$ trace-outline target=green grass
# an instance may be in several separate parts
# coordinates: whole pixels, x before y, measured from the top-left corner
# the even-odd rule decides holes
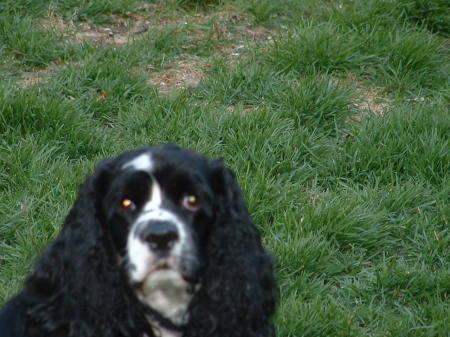
[[[447,51],[442,40],[424,31],[401,27],[391,28],[376,24],[370,27],[365,26],[361,28],[349,27],[340,24],[341,17],[338,22],[326,22],[306,21],[294,27],[291,33],[276,40],[274,45],[267,56],[273,66],[283,72],[296,72],[300,74],[322,72],[344,73],[349,72],[356,74],[361,78],[367,79],[390,90],[422,92],[430,90],[437,90],[448,85],[448,64],[446,55]]]
[[[0,257],[0,303],[16,293],[42,250],[57,233],[76,195],[78,186],[99,160],[138,146],[174,142],[212,157],[221,156],[236,173],[253,217],[275,259],[280,298],[276,322],[280,337],[313,336],[420,336],[445,337],[450,331],[450,143],[448,33],[448,3],[442,0],[336,1],[289,0],[259,1],[248,0],[147,2],[151,10],[145,10],[141,1],[5,1],[0,3]],[[128,36],[127,44],[114,44],[105,33],[100,40],[90,37],[76,38],[90,26],[93,34],[110,27],[116,36]],[[65,25],[53,27],[44,23],[56,19],[64,21]],[[147,21],[148,32],[133,34]],[[189,79],[200,72],[202,80]]]

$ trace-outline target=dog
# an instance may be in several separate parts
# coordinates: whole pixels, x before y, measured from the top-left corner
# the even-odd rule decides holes
[[[185,337],[275,337],[273,319],[276,303],[272,258],[262,246],[259,232],[252,221],[233,173],[220,159],[209,159],[195,152],[170,144],[157,147],[146,147],[126,152],[113,159],[102,161],[81,186],[78,196],[66,219],[59,235],[40,258],[33,272],[27,277],[22,291],[7,302],[0,312],[0,332],[2,337]]]

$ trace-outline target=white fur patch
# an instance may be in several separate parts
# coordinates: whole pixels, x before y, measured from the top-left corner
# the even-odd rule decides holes
[[[150,220],[165,221],[169,222],[173,224],[177,227],[179,238],[174,247],[171,255],[180,256],[182,252],[182,247],[188,244],[188,237],[185,229],[183,225],[177,216],[171,212],[162,208],[161,207],[163,196],[162,191],[158,183],[154,180],[152,184],[152,189],[151,198],[143,207],[142,214],[137,218],[135,223],[130,233],[130,234],[137,230],[140,224],[150,221]]]
[[[133,267],[130,271],[130,276],[131,280],[135,282],[142,282],[149,272],[149,268],[155,263],[155,257],[151,252],[147,244],[142,241],[136,236],[131,233],[128,237],[127,249],[128,257],[130,263]]]
[[[152,182],[152,187],[151,198],[144,206],[143,210],[144,212],[160,208],[160,207],[162,203],[162,191],[158,183],[154,178]]]
[[[152,162],[150,154],[146,153],[135,158],[131,161],[125,164],[124,164],[122,168],[125,169],[129,167],[131,167],[137,170],[140,170],[150,172],[153,170],[153,162]]]
[[[190,284],[184,280],[179,269],[181,255],[192,249],[192,239],[188,234],[183,223],[178,216],[162,207],[164,195],[162,190],[157,181],[152,179],[152,190],[148,201],[142,206],[142,212],[134,222],[128,235],[127,244],[127,255],[130,265],[129,276],[131,281],[143,284],[136,292],[139,300],[146,304],[177,325],[181,325],[187,322],[187,310],[193,294]],[[169,222],[177,227],[178,239],[167,256],[163,258],[159,257],[151,248],[149,244],[141,239],[138,234],[142,226],[146,226],[151,220]],[[142,154],[123,166],[124,169],[130,167],[136,170],[142,170],[150,173],[154,169],[150,154]],[[149,322],[160,337],[180,337],[180,333],[160,327],[154,322]],[[162,270],[157,268],[165,265]]]
[[[138,291],[138,296],[141,301],[148,304],[164,317],[169,319],[174,323],[180,325],[186,323],[188,318],[186,314],[187,312],[188,306],[193,296],[188,283],[181,277],[179,273],[173,270],[168,269],[158,271],[148,276],[143,285],[142,291]]]

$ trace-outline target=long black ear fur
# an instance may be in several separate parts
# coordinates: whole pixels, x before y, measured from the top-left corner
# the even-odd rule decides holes
[[[107,181],[109,163],[101,163],[93,176],[88,177],[81,187],[76,201],[65,221],[64,226],[58,238],[51,244],[38,263],[35,270],[26,281],[23,292],[17,296],[15,300],[25,319],[27,337],[44,336],[84,337],[105,336],[138,336],[138,332],[145,323],[138,312],[140,305],[132,302],[135,297],[126,293],[128,288],[124,284],[125,280],[119,269],[116,255],[110,238],[104,229],[99,208],[99,200],[104,192]]]
[[[191,308],[188,328],[183,337],[270,337],[275,335],[272,320],[275,308],[274,284],[272,263],[271,259],[262,246],[259,233],[253,223],[245,205],[242,194],[232,171],[225,167],[221,160],[215,160],[210,162],[211,170],[211,182],[216,194],[218,218],[212,229],[206,249],[207,264],[201,287],[194,299]]]

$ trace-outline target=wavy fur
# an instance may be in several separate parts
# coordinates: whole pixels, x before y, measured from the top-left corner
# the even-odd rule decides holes
[[[39,261],[33,273],[27,278],[22,292],[13,298],[0,312],[0,329],[3,337],[136,337],[145,335],[152,337],[153,333],[144,315],[145,310],[129,285],[118,261],[113,241],[100,207],[103,195],[108,186],[108,175],[115,161],[100,163],[94,176],[88,177],[80,189],[79,195],[65,222],[59,237],[51,244]],[[272,320],[275,308],[274,283],[271,258],[262,247],[259,234],[252,222],[233,174],[220,160],[209,161],[210,169],[210,182],[215,194],[215,220],[204,249],[205,267],[201,280],[201,286],[190,305],[190,319],[181,336],[185,337],[270,337],[275,335]]]

